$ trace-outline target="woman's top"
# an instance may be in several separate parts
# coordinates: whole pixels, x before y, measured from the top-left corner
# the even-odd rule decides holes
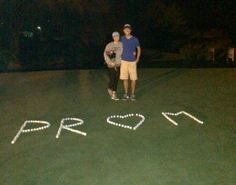
[[[116,42],[111,42],[107,44],[105,49],[104,52],[104,57],[105,61],[108,66],[112,64],[110,63],[115,63],[115,67],[119,67],[121,63],[121,57],[123,50],[123,46],[121,42],[115,43]]]

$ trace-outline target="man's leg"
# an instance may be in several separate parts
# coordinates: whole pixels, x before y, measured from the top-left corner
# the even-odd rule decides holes
[[[131,80],[131,91],[132,95],[135,95],[136,84],[136,80]]]
[[[123,85],[125,94],[124,95],[122,99],[124,100],[128,100],[129,99],[128,94],[128,81],[129,77],[128,64],[130,63],[123,61],[121,62],[120,75],[120,79],[123,80]]]
[[[137,64],[135,63],[130,63],[130,71],[131,87],[131,95],[130,99],[133,101],[137,100],[136,99],[135,94],[136,86],[136,82],[138,78],[137,73]]]
[[[123,80],[123,84],[125,93],[127,96],[128,92],[128,80]]]

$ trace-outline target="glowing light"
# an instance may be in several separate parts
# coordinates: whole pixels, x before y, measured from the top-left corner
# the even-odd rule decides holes
[[[145,120],[145,117],[143,115],[139,114],[135,113],[137,114],[133,114],[134,113],[130,114],[127,114],[123,116],[119,115],[117,115],[109,116],[107,119],[107,123],[111,124],[112,125],[128,129],[132,130],[136,130],[138,127],[142,125]],[[134,127],[128,125],[117,123],[113,121],[111,121],[111,119],[116,118],[124,119],[129,117],[139,117],[141,118],[141,122],[140,120]]]
[[[179,126],[177,125],[179,124],[168,116],[177,116],[181,114],[183,114],[187,116],[192,119],[198,123],[203,124],[204,122],[198,119],[192,115],[184,111],[181,111],[176,113],[166,112],[162,112],[162,115],[173,124],[176,126]]]

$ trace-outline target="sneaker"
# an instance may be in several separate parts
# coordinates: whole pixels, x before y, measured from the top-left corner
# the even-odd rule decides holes
[[[124,94],[122,100],[126,101],[129,100],[129,96],[126,94]]]
[[[111,100],[118,101],[119,101],[119,98],[115,95],[117,94],[114,94],[111,96]]]
[[[109,95],[112,96],[112,90],[111,89],[107,89]]]
[[[136,101],[136,96],[135,95],[131,95],[130,100],[132,101]]]

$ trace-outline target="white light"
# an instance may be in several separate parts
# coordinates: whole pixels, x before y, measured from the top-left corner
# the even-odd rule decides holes
[[[61,133],[62,128],[63,129],[79,134],[86,136],[87,134],[87,133],[79,131],[80,130],[73,129],[70,127],[74,127],[82,125],[85,122],[81,119],[77,118],[63,118],[61,121],[61,123],[57,133],[56,138],[59,138]],[[65,121],[75,121],[78,123],[64,125]]]
[[[178,126],[178,123],[169,117],[168,115],[175,116],[177,116],[181,114],[184,114],[195,121],[201,124],[205,123],[204,122],[198,119],[192,115],[184,111],[181,111],[176,113],[166,112],[162,112],[162,115],[168,120],[176,126]]]
[[[42,30],[42,29],[39,25],[37,28],[38,30]]]
[[[45,121],[35,120],[28,120],[23,123],[25,124],[23,124],[18,132],[11,142],[13,144],[14,144],[21,134],[22,133],[27,133],[41,130],[46,129],[49,127],[50,127],[50,123]],[[28,123],[29,124],[31,123],[43,124],[46,126],[37,127],[39,128],[24,129]]]

